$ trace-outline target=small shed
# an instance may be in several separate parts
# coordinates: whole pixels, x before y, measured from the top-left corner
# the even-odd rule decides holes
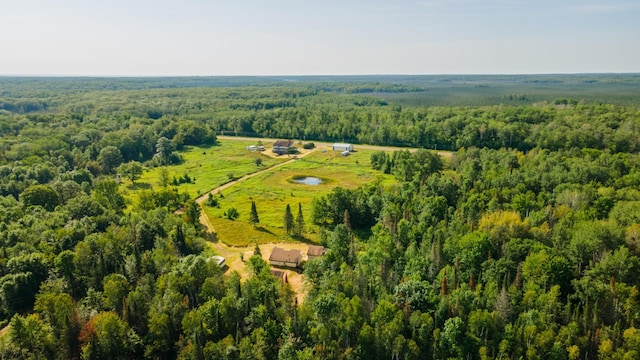
[[[207,261],[214,261],[220,268],[224,269],[224,268],[226,265],[226,260],[224,257],[215,255],[207,259]]]
[[[345,151],[350,152],[354,150],[354,148],[352,144],[342,143],[335,143],[334,145],[333,143],[332,150],[335,151],[339,151],[343,152]]]
[[[284,284],[288,283],[288,278],[286,272],[284,271],[273,269],[270,270],[271,273],[275,278],[280,280],[282,284]]]
[[[289,267],[294,268],[298,267],[300,263],[301,253],[299,250],[291,249],[293,250],[287,250],[275,246],[269,258],[270,265],[277,266]]]
[[[308,260],[311,260],[320,257],[324,255],[325,250],[323,246],[315,245],[310,245],[308,250],[307,253]]]

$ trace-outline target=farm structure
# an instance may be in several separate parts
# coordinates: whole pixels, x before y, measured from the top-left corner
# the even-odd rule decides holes
[[[352,144],[342,143],[334,143],[332,146],[332,150],[334,151],[349,152],[354,151],[354,148]]]
[[[323,255],[325,250],[323,246],[315,245],[310,245],[308,250],[307,253],[308,260],[311,260],[322,256]]]
[[[271,254],[269,258],[269,264],[275,266],[288,267],[295,268],[299,266],[301,259],[301,254],[300,250],[288,250],[278,247],[274,247]]]
[[[294,141],[292,140],[277,140],[273,145],[273,152],[279,155],[288,154],[291,150],[295,150]]]

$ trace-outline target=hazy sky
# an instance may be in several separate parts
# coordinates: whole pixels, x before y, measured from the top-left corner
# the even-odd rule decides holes
[[[368,0],[107,0],[0,0],[0,75],[264,75],[427,74],[640,72],[640,0],[422,0]]]

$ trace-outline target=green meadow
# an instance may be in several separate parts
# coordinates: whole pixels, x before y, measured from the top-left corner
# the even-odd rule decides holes
[[[183,183],[172,187],[182,193],[187,192],[191,198],[195,198],[219,186],[231,181],[231,177],[238,178],[288,160],[287,157],[274,158],[246,150],[247,146],[257,144],[253,141],[219,140],[217,145],[206,147],[189,147],[179,153],[184,161],[180,164],[165,167],[167,171],[170,184],[174,178],[178,179],[187,175],[192,179],[192,183]],[[148,189],[156,189],[160,187],[161,167],[147,169],[136,183],[132,184],[125,179],[126,186],[125,195],[133,205],[137,200],[137,190]],[[257,166],[255,162],[256,158],[262,158],[262,166]],[[270,143],[265,143],[266,148],[270,148]]]
[[[370,159],[371,151],[357,151],[346,157],[341,156],[340,153],[320,148],[311,154],[284,166],[248,179],[216,195],[219,207],[204,206],[204,210],[209,217],[221,241],[234,246],[246,246],[256,242],[261,243],[292,240],[284,233],[283,222],[286,206],[290,205],[293,216],[297,216],[299,203],[301,205],[306,224],[304,238],[295,240],[317,242],[316,228],[310,223],[313,198],[326,194],[336,187],[354,188],[378,178],[385,184],[392,183],[394,179],[370,168]],[[255,227],[248,223],[252,201],[256,202],[260,223]],[[299,184],[292,180],[308,176],[320,178],[323,183],[316,185]],[[226,218],[224,214],[230,208],[236,208],[240,216],[233,221]]]
[[[370,168],[370,158],[372,151],[366,150],[355,151],[348,156],[342,156],[339,152],[322,147],[288,164],[244,180],[222,191],[213,193],[218,202],[218,207],[202,206],[213,225],[220,240],[229,245],[244,246],[257,242],[261,243],[291,241],[317,242],[316,228],[311,222],[312,198],[326,194],[336,187],[353,188],[378,179],[384,184],[391,184],[394,179]],[[191,198],[196,198],[237,178],[260,171],[289,160],[287,156],[275,158],[246,150],[247,145],[255,145],[254,141],[236,140],[221,140],[217,145],[209,147],[190,147],[180,152],[184,161],[180,164],[165,167],[170,183],[186,175],[194,181],[170,186],[181,193],[188,193]],[[132,206],[136,204],[140,190],[160,189],[161,168],[152,168],[145,171],[135,185],[125,180],[124,192]],[[296,217],[300,203],[306,223],[306,229],[303,237],[294,239],[284,233],[283,220],[287,203]],[[248,223],[252,200],[256,202],[260,222],[256,227]],[[320,178],[323,182],[317,185],[307,185],[292,181],[307,176]],[[240,216],[233,220],[226,219],[225,212],[234,207]],[[257,166],[254,160],[259,157],[263,165]],[[265,142],[266,149],[271,149],[271,143]]]

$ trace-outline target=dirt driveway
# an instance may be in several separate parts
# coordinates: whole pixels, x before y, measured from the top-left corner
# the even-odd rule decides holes
[[[241,247],[231,247],[224,244],[219,241],[207,243],[215,250],[215,252],[226,259],[226,263],[229,268],[226,272],[234,271],[238,271],[244,280],[249,276],[249,270],[245,262],[254,254],[255,246]],[[300,250],[302,256],[302,260],[307,260],[307,255],[308,245],[303,243],[268,243],[259,245],[263,260],[268,261],[274,247],[278,247],[290,250],[293,249]],[[306,294],[306,290],[303,285],[303,275],[296,272],[290,269],[282,268],[277,269],[282,270],[287,274],[288,281],[292,288],[297,293],[298,303],[302,303],[303,299]]]

